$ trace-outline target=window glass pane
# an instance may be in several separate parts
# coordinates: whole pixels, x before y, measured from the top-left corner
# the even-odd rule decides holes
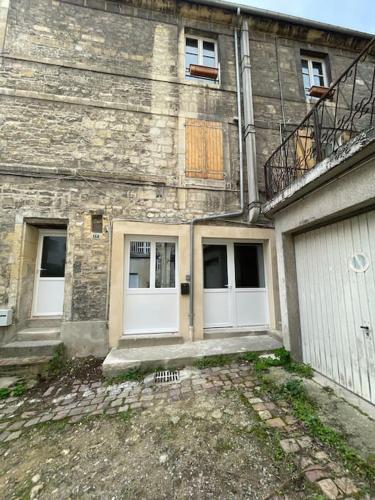
[[[198,40],[196,39],[186,38],[186,52],[188,52],[194,54],[198,54]]]
[[[151,246],[150,242],[130,241],[130,254],[129,277],[129,288],[150,288],[150,252]]]
[[[302,67],[302,71],[303,73],[307,73],[308,75],[308,61],[304,59],[302,59],[301,62]]]
[[[66,245],[66,236],[43,236],[43,242],[41,264],[40,277],[45,278],[64,277],[65,273]]]
[[[215,55],[215,43],[213,42],[203,41],[203,55],[211,57],[214,57]]]
[[[187,69],[189,69],[190,64],[198,64],[198,55],[190,54],[187,53],[185,57],[185,64]]]
[[[313,71],[313,75],[323,75],[323,72],[322,63],[318,62],[314,62],[312,63]]]
[[[175,288],[175,243],[157,242],[155,246],[156,250],[155,263],[155,288]]]
[[[226,245],[203,245],[204,275],[204,289],[221,288],[225,288],[228,284],[227,259],[227,249]]]
[[[265,288],[264,270],[262,246],[258,244],[235,243],[234,246],[235,272],[235,284],[236,288]]]
[[[307,75],[303,75],[303,77],[304,87],[306,91],[311,87],[310,80],[309,76]]]
[[[314,78],[314,85],[320,86],[324,86],[324,78],[321,76],[319,76],[315,75]]]
[[[215,68],[216,66],[215,62],[215,58],[204,56],[203,57],[203,65],[208,67],[212,67]]]

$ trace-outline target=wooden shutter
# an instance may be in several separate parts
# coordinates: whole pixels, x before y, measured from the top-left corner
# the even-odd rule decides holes
[[[308,128],[304,128],[297,131],[296,145],[296,152],[297,168],[300,170],[306,170],[310,169],[315,166],[316,162],[315,155],[313,133],[312,135],[312,130]]]
[[[189,119],[186,122],[186,176],[191,177],[223,180],[223,151],[222,124],[219,122]]]

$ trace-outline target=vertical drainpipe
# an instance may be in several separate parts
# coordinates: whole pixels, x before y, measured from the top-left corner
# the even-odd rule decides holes
[[[241,94],[240,69],[238,42],[238,31],[236,27],[234,31],[235,63],[236,73],[237,116],[238,120],[238,137],[239,159],[240,202],[240,206],[239,210],[195,218],[190,221],[190,285],[189,308],[189,338],[192,342],[194,331],[194,243],[195,239],[194,226],[199,222],[214,220],[222,218],[228,218],[243,215],[245,211],[244,196],[244,181],[243,148],[242,143],[243,139],[242,134],[242,117]],[[240,16],[240,8],[238,8],[237,15]]]
[[[255,134],[253,100],[250,52],[249,40],[248,21],[243,18],[241,32],[241,65],[242,79],[243,99],[244,121],[244,134],[246,153],[247,177],[248,177],[249,217],[248,216],[249,223],[256,223],[260,214],[260,204],[258,186],[258,180],[256,158],[256,149]]]

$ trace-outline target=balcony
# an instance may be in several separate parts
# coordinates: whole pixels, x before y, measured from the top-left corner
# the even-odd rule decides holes
[[[323,160],[338,151],[360,133],[370,129],[375,125],[374,113],[375,109],[375,38],[373,38],[362,52],[345,71],[324,93],[301,122],[286,138],[265,163],[265,172],[266,194],[268,201],[276,196],[298,179],[304,176]]]

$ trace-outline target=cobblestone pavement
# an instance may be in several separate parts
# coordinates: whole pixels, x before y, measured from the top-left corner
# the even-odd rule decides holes
[[[193,371],[191,377],[178,383],[147,384],[143,382],[126,382],[109,385],[105,382],[83,383],[76,381],[69,392],[64,394],[61,387],[51,386],[39,397],[9,398],[0,404],[0,442],[11,442],[27,432],[30,427],[50,421],[66,420],[73,424],[86,417],[105,414],[112,415],[132,410],[140,410],[166,405],[171,401],[187,400],[206,392],[215,393],[228,389],[241,391],[249,406],[268,429],[274,429],[277,433],[280,444],[285,453],[289,454],[298,466],[302,477],[316,484],[327,498],[348,498],[358,495],[360,485],[350,478],[344,468],[330,457],[328,451],[308,436],[302,425],[292,415],[286,401],[271,401],[261,391],[256,376],[248,364],[233,364],[228,366]]]

